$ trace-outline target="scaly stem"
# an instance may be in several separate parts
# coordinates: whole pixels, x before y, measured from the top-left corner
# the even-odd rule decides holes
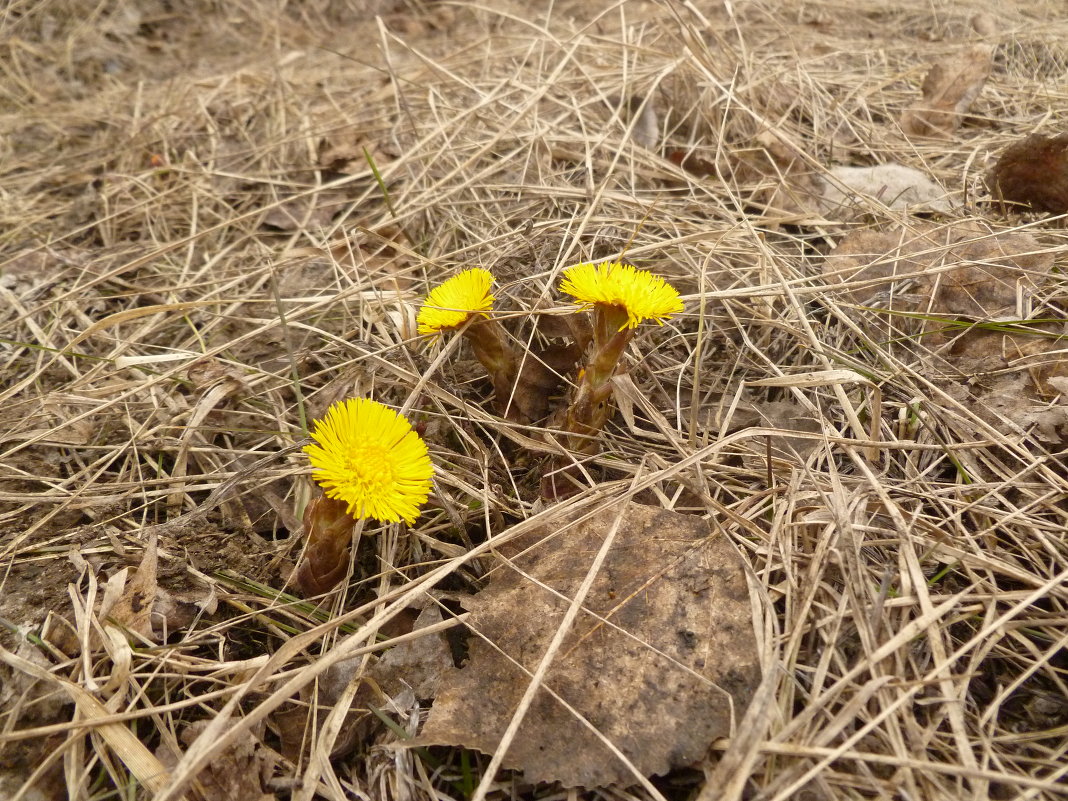
[[[567,411],[562,427],[566,435],[561,443],[574,456],[597,454],[599,447],[596,435],[603,427],[611,413],[612,378],[617,373],[622,356],[634,333],[633,329],[620,327],[627,321],[626,312],[621,307],[597,305],[594,314],[594,349],[585,368],[581,371],[574,397]],[[565,497],[575,492],[566,477],[576,472],[573,462],[562,457],[554,461],[557,473],[544,477],[542,484],[542,497],[551,498]]]
[[[477,359],[485,367],[494,386],[495,401],[499,409],[503,410],[508,401],[516,382],[518,361],[515,353],[508,343],[508,337],[500,323],[491,318],[472,321],[464,329],[464,333],[471,345]]]

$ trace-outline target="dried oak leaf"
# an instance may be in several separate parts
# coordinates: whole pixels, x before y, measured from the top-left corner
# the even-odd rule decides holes
[[[1068,213],[1068,133],[1053,136],[1033,135],[1006,148],[986,177],[986,183],[995,199],[1003,203],[1007,202],[1024,205],[1035,210],[1055,214]]]
[[[922,85],[922,98],[902,114],[901,127],[906,135],[945,138],[959,127],[962,119],[978,96],[991,72],[993,47],[980,44],[933,64]]]
[[[504,759],[504,766],[522,771],[529,781],[588,787],[634,784],[634,774],[545,687],[551,688],[626,756],[642,775],[658,775],[702,759],[713,740],[730,735],[747,706],[760,676],[744,563],[732,544],[700,518],[631,503],[603,510],[587,520],[554,525],[501,549],[512,564],[499,570],[488,587],[470,600],[470,659],[463,669],[445,677],[424,730],[414,743],[459,746],[494,753],[536,669],[605,537],[621,515],[617,536],[577,618],[550,667]]]

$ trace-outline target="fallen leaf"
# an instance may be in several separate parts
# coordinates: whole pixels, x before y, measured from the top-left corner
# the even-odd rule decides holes
[[[838,166],[830,168],[823,183],[821,205],[825,213],[864,202],[865,197],[876,199],[881,204],[891,209],[907,210],[949,211],[950,205],[946,198],[946,191],[919,170],[894,163],[867,167]]]
[[[945,138],[960,126],[962,119],[978,96],[991,72],[993,49],[990,45],[979,44],[933,64],[927,75],[921,89],[923,98],[902,114],[901,127],[906,135]]]
[[[121,595],[110,608],[101,607],[100,614],[101,618],[106,617],[129,632],[139,635],[150,642],[156,640],[152,624],[152,611],[158,593],[157,576],[158,555],[157,550],[157,539],[154,533],[145,547],[141,562],[132,579],[126,581]]]
[[[995,199],[1003,203],[1019,204],[1034,210],[1054,214],[1068,213],[1068,133],[1052,136],[1033,135],[1006,148],[986,177],[986,183]]]
[[[398,644],[389,649],[369,671],[369,676],[377,681],[387,695],[395,696],[407,688],[413,692],[416,699],[428,699],[436,696],[443,677],[455,671],[452,652],[443,632],[438,632]],[[413,631],[444,621],[438,603],[430,602],[419,614],[415,621]]]
[[[219,750],[196,777],[206,799],[225,799],[229,801],[275,801],[276,795],[263,789],[272,774],[280,756],[251,734],[246,734],[233,743]],[[174,747],[163,744],[156,749],[155,757],[170,770],[176,767],[181,757]],[[183,745],[190,746],[208,725],[209,721],[201,720],[187,725],[180,734],[180,740]]]
[[[620,750],[642,775],[658,775],[702,759],[715,738],[731,736],[760,678],[744,563],[732,544],[700,518],[628,502],[602,511],[587,521],[555,525],[501,549],[513,561],[499,570],[487,588],[470,600],[470,658],[464,668],[446,676],[423,732],[413,743],[461,746],[493,753],[530,681],[528,673],[537,667],[602,542],[621,515],[618,534],[574,624],[566,636],[505,757],[504,766],[523,771],[526,780],[587,787],[635,783],[634,774],[544,686],[552,689]]]

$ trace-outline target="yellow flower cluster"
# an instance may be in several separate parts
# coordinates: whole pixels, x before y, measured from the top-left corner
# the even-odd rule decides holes
[[[449,279],[430,292],[418,314],[418,333],[422,335],[434,335],[446,330],[456,328],[465,323],[472,314],[479,313],[483,314],[491,309],[495,299],[490,290],[494,278],[489,271],[481,268],[473,268],[464,271]]]
[[[683,304],[678,292],[661,277],[627,264],[614,262],[597,264],[587,263],[566,269],[560,287],[561,291],[570,295],[586,308],[601,304],[618,307],[626,311],[628,319],[621,328],[634,328],[647,319],[662,325],[663,320],[683,311]]]
[[[367,398],[344,400],[331,406],[322,419],[316,421],[312,435],[314,443],[303,447],[313,467],[313,477],[324,488],[326,496],[346,502],[348,514],[356,518],[370,517],[384,522],[415,521],[430,492],[433,469],[426,444],[403,416],[383,405]]]
[[[348,515],[358,518],[370,517],[381,521],[414,523],[430,493],[433,469],[425,442],[402,415],[368,398],[336,402],[314,426],[313,443],[303,447],[313,467],[313,476],[329,497],[346,503]],[[559,289],[575,298],[585,308],[596,307],[611,313],[612,326],[626,314],[619,330],[632,329],[646,319],[661,323],[684,309],[679,293],[660,277],[619,262],[597,264],[582,264],[566,269]],[[419,334],[431,336],[462,326],[473,314],[488,317],[495,299],[491,291],[493,276],[487,269],[475,268],[460,272],[430,292],[417,316]],[[508,347],[502,329],[500,343],[493,337],[493,324],[482,323],[477,331],[469,329],[481,359],[488,360],[495,382],[498,376],[516,377],[502,366],[508,364]],[[625,341],[613,344],[590,363],[606,362],[601,372],[610,377]]]

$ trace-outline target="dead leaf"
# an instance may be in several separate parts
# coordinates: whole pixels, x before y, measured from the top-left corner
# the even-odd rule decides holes
[[[452,652],[443,632],[438,632],[392,646],[368,672],[370,677],[377,681],[387,695],[394,697],[407,688],[413,692],[416,699],[428,699],[436,696],[443,677],[455,671]],[[444,621],[440,606],[434,602],[430,602],[419,614],[415,621],[413,631]]]
[[[1068,213],[1068,133],[1055,136],[1033,135],[1006,148],[986,177],[986,183],[995,199],[1003,203],[1015,203],[1039,211],[1054,214]]]
[[[530,672],[536,668],[608,531],[622,514],[617,538],[591,588],[584,607],[546,675],[544,686],[552,689],[620,749],[643,775],[658,775],[702,759],[715,738],[730,736],[760,678],[744,564],[733,545],[699,518],[632,503],[606,509],[588,521],[554,526],[508,546],[515,568],[502,568],[488,587],[472,599],[470,659],[464,668],[446,677],[418,743],[460,746],[494,752],[530,680],[513,659]],[[635,783],[634,774],[545,689],[538,690],[503,763],[523,772],[527,780],[585,787]]]
[[[822,188],[821,208],[827,213],[864,202],[865,197],[873,198],[886,207],[897,210],[915,210],[946,211],[950,209],[946,191],[919,170],[894,163],[888,163],[869,167],[836,166],[829,169]]]
[[[1053,267],[1053,256],[1031,235],[1018,232],[1002,232],[980,222],[966,222],[949,225],[919,223],[892,231],[858,231],[844,238],[824,262],[824,274],[828,280],[861,285],[845,289],[844,294],[857,304],[923,312],[941,316],[965,316],[989,319],[1007,315],[1016,317],[1025,310],[1017,308],[1019,301],[1028,297]]]
[[[275,794],[263,790],[273,773],[279,755],[250,733],[233,743],[219,750],[207,765],[197,776],[197,780],[203,791],[203,797],[209,799],[225,799],[229,801],[275,801]],[[208,725],[209,721],[201,719],[185,727],[180,736],[181,743],[187,747],[191,745]],[[172,746],[162,745],[156,749],[156,758],[169,769],[173,769],[182,757]]]
[[[962,119],[978,96],[991,72],[993,47],[985,44],[975,45],[960,53],[933,64],[925,79],[921,90],[923,98],[902,114],[901,127],[907,136],[920,136],[945,138],[960,126]]]
[[[157,570],[158,560],[156,535],[152,534],[145,547],[141,562],[132,579],[127,581],[121,595],[110,608],[101,608],[100,613],[101,618],[107,617],[128,632],[136,634],[149,641],[155,641],[155,633],[152,626],[152,613],[158,590],[157,579]]]

